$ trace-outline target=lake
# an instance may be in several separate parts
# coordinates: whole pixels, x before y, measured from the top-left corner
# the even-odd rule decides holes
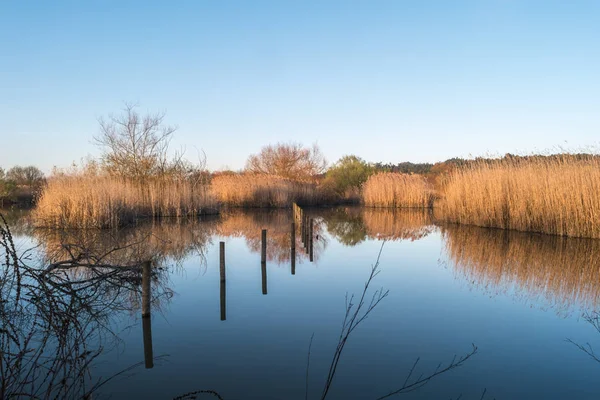
[[[48,392],[75,399],[101,382],[93,398],[145,398],[170,399],[200,390],[215,391],[224,399],[304,399],[308,380],[307,399],[321,399],[345,316],[347,296],[360,296],[379,254],[379,273],[368,286],[366,308],[376,290],[390,291],[347,338],[326,398],[336,399],[377,399],[402,387],[413,366],[407,385],[448,365],[454,359],[478,350],[461,365],[435,377],[420,388],[397,397],[412,399],[552,399],[600,399],[600,363],[587,353],[600,352],[600,327],[596,313],[600,297],[600,241],[451,225],[436,225],[430,212],[343,207],[307,209],[303,212],[313,220],[312,253],[304,249],[300,225],[296,224],[295,263],[290,256],[292,211],[236,210],[197,221],[163,221],[115,231],[35,231],[23,223],[26,216],[12,216],[15,246],[20,251],[34,247],[23,263],[36,269],[76,257],[81,264],[97,264],[95,268],[58,263],[47,275],[56,280],[40,293],[36,278],[25,278],[19,301],[27,303],[19,312],[8,308],[3,314],[3,371],[10,371],[21,358],[6,356],[8,343],[32,332],[29,348],[42,349],[38,341],[46,339],[46,346],[37,363],[47,363],[31,376],[13,377],[12,386],[44,398]],[[39,298],[57,299],[60,293],[62,316],[36,317],[48,309]],[[142,318],[144,278],[150,298],[150,318]],[[85,295],[72,302],[73,292],[64,289],[75,279]],[[224,242],[226,280],[222,285],[220,276],[220,242]],[[266,265],[261,266],[261,229],[267,229]],[[150,274],[144,277],[139,264],[152,259]],[[197,393],[182,398],[219,398],[210,393]],[[6,307],[18,294],[3,290]],[[72,329],[81,329],[82,336],[75,336]],[[123,266],[119,272],[109,267],[113,265]]]

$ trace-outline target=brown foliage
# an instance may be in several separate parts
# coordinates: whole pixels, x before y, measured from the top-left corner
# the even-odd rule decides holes
[[[54,228],[114,228],[134,223],[139,218],[148,218],[194,216],[216,212],[216,204],[207,185],[198,185],[194,182],[163,178],[150,180],[143,184],[108,176],[77,174],[65,174],[51,178],[41,195],[36,208],[32,215],[35,226]]]
[[[246,165],[246,170],[253,173],[268,174],[284,178],[295,180],[309,180],[324,172],[327,164],[325,158],[316,144],[309,148],[304,147],[298,143],[278,143],[274,145],[269,145],[262,148],[259,154],[251,155],[248,159]]]
[[[363,187],[363,201],[366,206],[375,207],[390,207],[423,208],[429,208],[433,206],[434,194],[433,189],[423,176],[398,173],[385,172],[370,176]]]
[[[221,204],[237,207],[290,207],[294,201],[299,204],[308,205],[322,204],[335,201],[334,194],[314,183],[299,182],[271,175],[246,173],[244,174],[223,174],[212,178],[211,191]]]

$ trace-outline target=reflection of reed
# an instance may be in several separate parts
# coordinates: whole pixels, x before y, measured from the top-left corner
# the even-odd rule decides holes
[[[418,240],[430,234],[433,229],[433,224],[430,210],[408,210],[386,209],[375,209],[367,208],[362,210],[362,215],[367,232],[369,238],[392,240]]]
[[[211,218],[200,223],[184,222],[167,222],[142,224],[134,228],[115,230],[35,230],[34,234],[44,248],[46,258],[50,262],[68,257],[70,248],[75,247],[89,251],[97,255],[106,255],[105,260],[109,263],[117,265],[130,265],[153,259],[158,263],[167,258],[180,261],[193,252],[203,256],[212,234],[215,230],[216,218]]]
[[[576,304],[582,307],[597,306],[600,290],[600,240],[579,239],[464,226],[452,225],[442,228],[442,231],[449,257],[455,266],[456,271],[465,276],[467,280],[483,287],[503,291],[510,290],[513,285],[520,289],[519,294],[528,297],[541,296],[560,308],[568,308]]]
[[[262,229],[267,229],[267,242],[266,257],[268,262],[275,262],[279,264],[290,263],[291,257],[290,229],[292,220],[292,216],[289,210],[281,211],[277,210],[273,211],[267,211],[262,210],[250,212],[240,211],[235,211],[223,216],[218,226],[217,233],[222,236],[229,237],[244,237],[249,248],[252,252],[261,254],[261,235]],[[315,240],[315,250],[314,248],[315,259],[317,259],[319,253],[324,248],[321,240]],[[304,251],[296,252],[297,259],[306,259],[309,257]],[[321,236],[321,229],[319,224],[315,223],[314,230],[315,236]],[[296,235],[296,248],[303,248],[301,240],[301,235]],[[301,227],[297,227],[298,232]]]

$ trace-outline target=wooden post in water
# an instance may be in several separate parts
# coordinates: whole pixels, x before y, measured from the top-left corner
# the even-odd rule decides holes
[[[144,357],[145,363],[145,368],[149,369],[153,368],[153,345],[152,340],[151,317],[149,316],[142,318],[143,336]]]
[[[142,266],[142,317],[150,317],[151,313],[151,261],[145,261]]]
[[[303,212],[301,210],[299,218],[300,227],[301,243],[304,244],[304,233],[305,229],[304,216]]]
[[[220,278],[221,282],[226,280],[225,263],[225,242],[221,241],[220,244],[219,248],[220,252]]]
[[[143,339],[144,353],[145,367],[148,369],[153,368],[153,351],[152,344],[151,321],[151,261],[145,261],[142,266],[142,319]]]
[[[261,263],[261,267],[262,287],[262,293],[263,295],[267,295],[267,276],[266,263]]]
[[[305,218],[306,229],[305,227],[304,249],[305,248],[307,255],[309,251],[309,237],[310,231],[309,218],[307,215]]]
[[[225,243],[220,241],[220,320],[225,322],[226,318],[226,282],[225,261]]]
[[[261,239],[261,263],[266,263],[266,259],[267,241],[267,230],[265,229],[262,230]]]
[[[314,222],[313,218],[311,218],[309,224],[309,261],[312,262],[313,262],[313,243],[314,239],[313,234],[313,230]]]
[[[266,262],[267,256],[266,258],[267,242],[267,230],[263,228],[261,236],[261,265],[262,287],[262,291],[263,295],[267,295],[267,279]]]
[[[295,227],[295,222],[291,222],[291,230],[290,234],[291,240],[291,274],[295,276],[295,260],[296,256],[295,237],[296,230]]]
[[[226,281],[222,280],[220,282],[220,320],[225,322],[226,318]]]

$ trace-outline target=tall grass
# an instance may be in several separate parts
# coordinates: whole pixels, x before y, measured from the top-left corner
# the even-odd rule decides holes
[[[443,200],[436,204],[437,211],[436,216],[446,221],[459,223],[577,237],[600,238],[600,158],[592,156],[559,155],[551,157],[532,157],[521,159],[504,159],[493,162],[484,160],[454,172],[449,178],[443,190]]]
[[[215,212],[216,203],[207,186],[195,185],[190,182],[171,179],[154,179],[141,184],[134,182],[106,176],[76,175],[61,175],[50,178],[37,203],[37,207],[32,214],[34,224],[39,227],[56,228],[113,228],[132,224],[139,218],[157,218],[171,216],[194,216]]]
[[[293,181],[272,175],[247,173],[245,174],[229,174],[213,177],[211,184],[213,193],[221,204],[236,207],[290,207],[293,202],[303,205],[313,205],[331,202],[334,197],[331,193],[314,183],[308,183]]]
[[[434,192],[431,186],[422,175],[413,175],[398,173],[385,172],[370,176],[363,186],[363,201],[366,206],[373,207],[384,207],[429,208],[433,206],[434,196]]]

